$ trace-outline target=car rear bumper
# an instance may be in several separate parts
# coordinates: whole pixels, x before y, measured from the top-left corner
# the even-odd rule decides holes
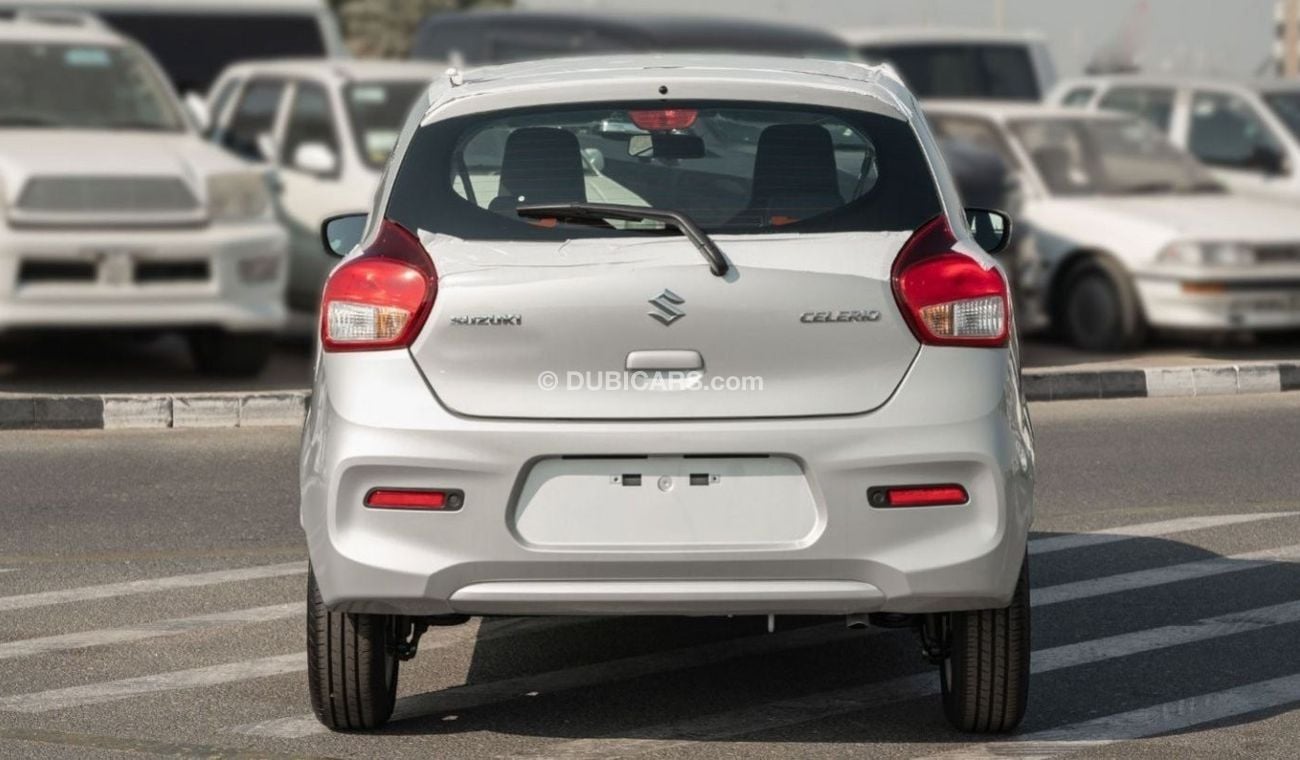
[[[357,612],[412,614],[845,614],[877,611],[924,612],[1004,606],[1013,591],[1024,554],[1032,509],[1032,444],[1009,351],[924,348],[893,399],[870,415],[797,419],[603,422],[482,420],[452,416],[438,404],[407,352],[323,356],[303,443],[301,518],[322,597],[330,607]],[[797,462],[803,490],[790,491],[791,509],[809,509],[808,520],[775,527],[737,522],[733,540],[719,532],[703,543],[683,540],[691,531],[632,529],[620,536],[587,501],[576,503],[569,526],[556,511],[540,530],[520,518],[521,505],[535,503],[529,476],[542,463],[566,456],[599,463],[598,457],[681,459],[685,455],[724,462],[757,455]],[[871,486],[955,482],[967,488],[971,500],[962,506],[891,509],[870,507],[865,494]],[[464,506],[455,512],[376,511],[362,506],[367,491],[376,488],[454,488],[464,491]],[[691,516],[668,499],[663,512],[680,520]],[[606,507],[627,508],[613,485]],[[779,509],[754,523],[773,523]]]
[[[35,328],[123,328],[218,327],[234,331],[278,330],[287,320],[284,294],[287,278],[287,235],[276,223],[268,221],[243,224],[213,225],[197,229],[61,230],[16,228],[0,229],[0,330]]]

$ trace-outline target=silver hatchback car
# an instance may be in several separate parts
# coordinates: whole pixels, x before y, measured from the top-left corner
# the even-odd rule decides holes
[[[917,631],[925,655],[939,666],[946,711],[955,725],[970,731],[1009,731],[1024,714],[1029,668],[1028,531],[1031,520],[1034,458],[1005,276],[992,257],[1011,232],[999,212],[964,210],[916,101],[889,69],[848,63],[709,56],[619,57],[531,63],[449,73],[431,86],[405,124],[371,213],[327,220],[323,243],[344,258],[326,283],[321,310],[321,349],[301,456],[301,517],[310,551],[308,638],[311,697],[320,720],[336,730],[380,726],[393,711],[397,671],[429,626],[462,623],[471,615],[823,615]]]

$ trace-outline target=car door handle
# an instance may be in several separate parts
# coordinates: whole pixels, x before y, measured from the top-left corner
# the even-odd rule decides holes
[[[700,352],[693,350],[640,350],[631,352],[627,355],[625,368],[629,371],[675,371],[696,370],[704,368],[704,362]]]

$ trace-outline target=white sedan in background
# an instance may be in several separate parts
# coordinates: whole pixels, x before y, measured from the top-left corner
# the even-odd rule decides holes
[[[1029,312],[1049,322],[1076,346],[1097,350],[1117,350],[1141,344],[1148,327],[1211,330],[1286,330],[1300,326],[1300,216],[1290,204],[1265,198],[1231,194],[1194,159],[1169,143],[1153,126],[1135,117],[1029,105],[932,100],[923,107],[937,135],[995,149],[1021,173],[1024,197],[1023,219],[1029,232],[1022,249],[1020,295],[1031,300]]]
[[[384,167],[411,106],[441,67],[428,63],[311,59],[242,62],[225,70],[211,90],[209,136],[242,158],[272,166],[277,170],[277,207],[291,235],[289,306],[295,310],[316,311],[325,276],[337,262],[322,254],[319,233],[320,223],[333,213],[370,205]]]

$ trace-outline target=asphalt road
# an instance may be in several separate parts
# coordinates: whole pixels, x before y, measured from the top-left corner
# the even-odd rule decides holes
[[[431,633],[402,675],[397,722],[375,735],[330,735],[309,717],[302,648],[303,551],[295,514],[297,435],[291,430],[0,433],[0,757],[120,758],[141,756],[520,757],[988,757],[1166,758],[1207,757],[1294,758],[1300,723],[1300,577],[1300,393],[1218,398],[1054,403],[1034,406],[1040,469],[1033,553],[1035,671],[1028,718],[1016,737],[984,745],[951,731],[941,718],[935,678],[908,631],[846,631],[841,622],[783,618],[772,635],[760,619],[492,619]]]
[[[234,379],[203,377],[195,372],[184,341],[176,334],[144,339],[112,334],[86,333],[0,337],[0,393],[45,393],[68,394],[212,392],[297,389],[309,387],[315,350],[312,341],[315,321],[298,315],[293,330],[280,341],[266,370],[259,377]],[[1029,368],[1064,367],[1160,367],[1300,359],[1300,332],[1261,340],[1249,335],[1156,335],[1140,350],[1118,353],[1082,352],[1043,335],[1025,337],[1022,342],[1024,365]]]

